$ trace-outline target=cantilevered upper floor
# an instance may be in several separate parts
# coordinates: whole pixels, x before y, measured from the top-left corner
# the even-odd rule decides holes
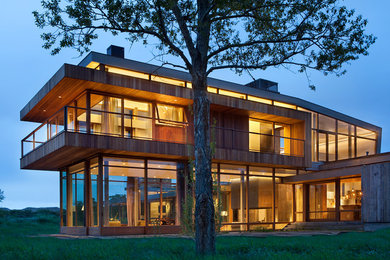
[[[188,73],[108,55],[92,52],[77,66],[64,64],[20,112],[21,120],[43,123],[39,127],[22,140],[21,168],[55,170],[97,153],[126,154],[143,157],[163,157],[180,160],[187,160],[192,154],[193,132],[191,106],[192,102],[191,78]],[[268,165],[290,168],[309,168],[312,161],[332,161],[357,157],[380,152],[381,128],[343,114],[303,100],[277,93],[277,83],[261,80],[244,85],[210,78],[208,90],[211,103],[211,135],[216,147],[213,160],[224,162],[244,162],[255,165]]]

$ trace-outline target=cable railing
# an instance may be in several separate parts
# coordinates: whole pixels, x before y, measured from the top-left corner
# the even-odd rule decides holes
[[[135,116],[133,112],[125,113],[113,112],[70,106],[65,106],[33,131],[22,140],[22,157],[63,132],[71,132],[87,134],[111,136],[121,138],[125,138],[163,142],[193,145],[193,125],[187,122],[176,121],[140,114]],[[241,130],[217,127],[211,127],[211,142],[214,143],[216,148],[228,149],[285,155],[303,157],[304,155],[304,140],[288,137],[245,131]]]

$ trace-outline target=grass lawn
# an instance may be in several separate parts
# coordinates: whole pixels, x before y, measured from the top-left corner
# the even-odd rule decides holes
[[[13,211],[9,213],[0,212],[0,259],[129,259],[196,259],[193,241],[189,239],[167,238],[104,239],[61,239],[50,237],[32,237],[30,235],[58,233],[58,216],[50,212],[30,213],[20,213],[20,211]],[[247,238],[243,237],[217,237],[217,255],[213,259],[258,259],[262,258],[289,259],[390,259],[390,229],[369,233],[347,233],[334,236],[288,237]]]

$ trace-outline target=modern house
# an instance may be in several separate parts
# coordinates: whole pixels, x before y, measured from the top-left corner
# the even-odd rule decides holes
[[[59,171],[60,187],[61,232],[69,234],[102,235],[169,233],[180,233],[183,217],[183,206],[187,196],[193,195],[189,183],[192,175],[193,141],[193,127],[191,78],[188,73],[126,59],[123,48],[110,46],[107,54],[91,52],[77,66],[64,64],[20,112],[20,120],[42,123],[22,140],[21,169]],[[211,102],[211,134],[214,147],[212,170],[218,193],[215,198],[223,231],[241,231],[265,229],[281,229],[290,223],[309,222],[347,222],[365,224],[390,222],[390,153],[381,153],[381,128],[371,124],[304,100],[279,93],[277,83],[260,79],[245,85],[209,78],[208,96]]]

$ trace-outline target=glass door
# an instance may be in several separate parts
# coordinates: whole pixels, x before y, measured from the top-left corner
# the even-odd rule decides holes
[[[336,221],[336,191],[334,182],[328,182],[330,183],[310,184],[309,187],[309,221]]]

